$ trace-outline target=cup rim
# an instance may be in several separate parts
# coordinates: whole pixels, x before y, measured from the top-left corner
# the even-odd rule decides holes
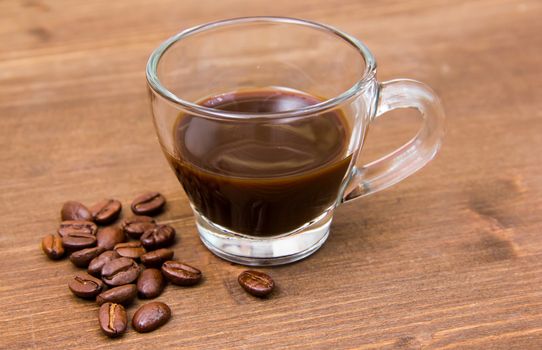
[[[165,40],[151,53],[146,66],[146,72],[147,84],[152,91],[168,101],[180,106],[188,112],[201,116],[222,119],[245,119],[264,118],[268,119],[279,118],[298,117],[322,113],[335,108],[347,100],[356,95],[374,78],[376,71],[376,62],[373,55],[365,44],[356,38],[334,27],[312,21],[288,17],[272,16],[252,16],[232,18],[216,21],[194,26],[178,33]],[[360,53],[365,62],[365,69],[361,77],[350,88],[336,96],[316,104],[287,111],[262,113],[232,112],[206,107],[190,102],[179,97],[163,86],[158,77],[157,70],[159,61],[169,48],[177,42],[189,36],[219,27],[242,23],[250,23],[252,22],[270,22],[300,25],[332,33],[352,46]]]

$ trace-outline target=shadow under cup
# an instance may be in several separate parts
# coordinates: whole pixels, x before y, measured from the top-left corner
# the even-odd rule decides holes
[[[352,165],[363,142],[367,123],[374,114],[376,83],[374,79],[374,61],[365,47],[351,38],[332,29],[315,23],[292,19],[264,17],[227,20],[192,28],[167,40],[151,56],[147,68],[155,126],[163,151],[190,200],[202,242],[214,253],[228,260],[249,265],[273,265],[296,261],[316,251],[326,240],[334,209],[349,189]]]

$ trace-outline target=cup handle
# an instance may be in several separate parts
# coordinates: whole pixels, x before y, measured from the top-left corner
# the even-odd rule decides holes
[[[416,172],[428,163],[435,155],[439,149],[444,132],[444,112],[438,97],[428,86],[420,82],[408,79],[398,79],[381,83],[378,90],[377,109],[375,119],[394,109],[405,108],[416,108],[420,113],[423,120],[421,128],[413,139],[391,153],[366,165],[358,166],[354,165],[351,178],[346,189],[352,189],[342,197],[344,202],[382,190],[395,184]]]

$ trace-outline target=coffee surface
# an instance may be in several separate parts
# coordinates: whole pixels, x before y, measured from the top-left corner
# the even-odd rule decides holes
[[[214,223],[237,232],[254,236],[270,236],[289,232],[316,218],[335,202],[342,181],[350,163],[350,157],[347,153],[349,131],[342,111],[331,111],[320,115],[302,118],[245,120],[216,120],[183,114],[179,116],[174,130],[175,152],[167,157],[189,198],[200,213]],[[200,102],[203,106],[227,111],[257,114],[284,111],[302,108],[321,102],[318,98],[304,93],[277,89],[234,92],[211,97]]]

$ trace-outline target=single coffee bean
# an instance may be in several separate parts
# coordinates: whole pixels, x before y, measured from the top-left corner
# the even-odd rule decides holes
[[[121,335],[126,331],[127,325],[127,316],[126,311],[122,305],[114,303],[106,303],[100,306],[99,313],[99,319],[100,327],[103,333],[107,336],[112,338],[117,337]]]
[[[90,261],[87,272],[92,275],[95,276],[101,276],[101,271],[104,265],[112,260],[120,258],[120,255],[115,251],[105,251]]]
[[[160,193],[156,192],[149,192],[138,196],[132,201],[131,208],[134,213],[138,215],[150,215],[155,214],[161,210],[165,204],[165,199]]]
[[[133,260],[125,257],[122,257],[111,261],[104,265],[101,272],[103,281],[107,284],[111,286],[118,286],[131,283],[136,280],[140,272],[140,268],[138,264]]]
[[[104,286],[103,282],[95,277],[91,276],[86,273],[78,273],[69,281],[68,285],[73,294],[79,297],[84,298],[94,298],[100,293]]]
[[[94,247],[96,244],[96,236],[88,233],[69,232],[62,237],[62,241],[64,248],[65,248],[71,251],[74,251],[86,248]]]
[[[148,216],[134,216],[123,220],[121,227],[124,232],[130,237],[134,239],[139,239],[144,232],[151,228],[155,226],[155,220]]]
[[[96,297],[96,302],[101,305],[107,302],[120,304],[127,305],[131,303],[135,298],[137,294],[137,289],[135,284],[128,284],[116,287],[115,287],[103,292]]]
[[[169,246],[174,243],[176,233],[174,228],[168,225],[156,225],[156,226],[148,230],[141,236],[140,240],[145,248],[149,250],[152,250]]]
[[[141,242],[137,241],[131,241],[133,242],[119,243],[114,246],[114,250],[122,257],[130,258],[133,259],[137,259],[141,256],[147,252],[143,247]]]
[[[155,267],[160,268],[164,262],[173,258],[174,252],[173,250],[166,248],[161,248],[147,253],[139,257],[141,261],[146,267]]]
[[[96,235],[97,227],[95,223],[89,221],[73,220],[69,220],[67,221],[63,221],[60,225],[58,231],[59,235],[62,237],[70,233],[83,233],[87,234]]]
[[[96,235],[97,241],[97,245],[102,247],[106,249],[106,250],[110,250],[114,248],[116,244],[124,242],[127,239],[124,233],[119,227],[113,226],[103,228],[99,229]]]
[[[74,220],[91,221],[92,217],[90,211],[82,204],[78,202],[74,201],[68,201],[62,206],[61,213],[61,220],[63,221],[70,220]]]
[[[93,219],[96,223],[103,225],[110,223],[117,219],[122,209],[122,205],[120,201],[113,199],[105,199],[90,207],[90,212]]]
[[[165,304],[161,302],[150,302],[140,307],[134,314],[132,320],[132,326],[136,331],[141,333],[150,332],[162,326],[170,319],[171,315],[171,311],[169,307]]]
[[[165,286],[165,281],[163,276],[160,270],[152,268],[143,270],[138,278],[137,285],[138,295],[140,298],[151,299],[159,296],[162,292]]]
[[[191,266],[178,261],[171,260],[163,263],[161,269],[164,275],[168,280],[174,284],[184,286],[190,286],[198,283],[202,279],[202,274],[200,270]]]
[[[88,248],[80,250],[74,252],[69,256],[69,260],[76,266],[79,267],[84,268],[88,267],[89,263],[95,258],[105,251],[105,249],[101,247],[91,247],[93,248]]]
[[[61,237],[55,234],[47,234],[42,240],[41,246],[43,251],[50,259],[55,260],[62,258],[65,252],[64,248],[62,244],[62,240]]]
[[[274,282],[272,278],[268,275],[258,271],[248,270],[241,273],[238,278],[238,282],[245,291],[252,295],[259,297],[263,297],[269,294],[273,291],[274,287]]]

